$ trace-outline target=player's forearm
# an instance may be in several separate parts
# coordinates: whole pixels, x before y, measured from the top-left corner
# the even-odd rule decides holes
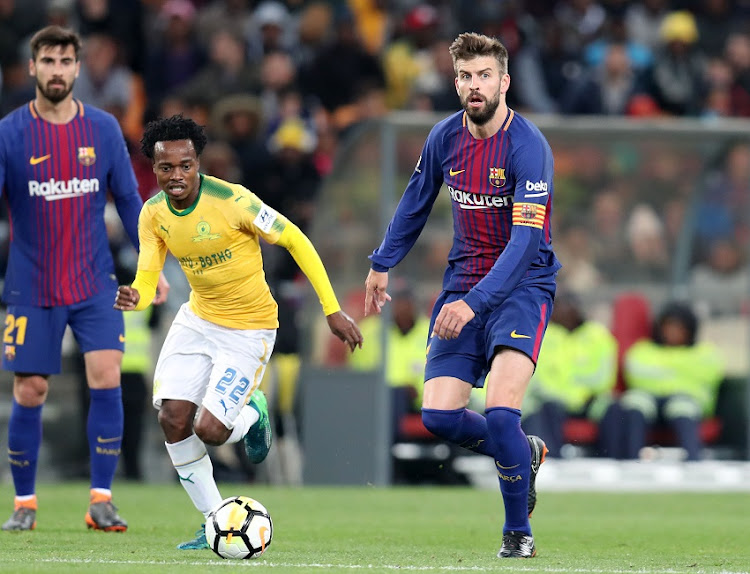
[[[131,286],[139,292],[140,296],[139,301],[134,310],[138,311],[145,310],[152,302],[156,294],[160,271],[148,271],[138,270],[135,278]]]
[[[294,224],[288,223],[279,238],[277,244],[287,249],[312,285],[319,299],[325,315],[327,316],[340,310],[340,306],[338,302],[324,266],[317,251],[304,233]]]
[[[372,262],[372,270],[384,272],[396,266],[408,253],[415,244],[425,225],[435,200],[442,184],[442,179],[437,175],[431,175],[415,172],[412,177],[400,201],[389,225],[382,243],[369,257]]]
[[[138,234],[138,221],[142,205],[140,201],[136,202],[130,197],[124,197],[115,197],[115,205],[125,230],[135,248],[138,250],[140,245]]]

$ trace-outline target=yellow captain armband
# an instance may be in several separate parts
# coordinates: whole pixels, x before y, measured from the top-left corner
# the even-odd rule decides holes
[[[145,310],[152,302],[156,294],[160,271],[148,271],[138,270],[131,287],[139,292],[140,298],[138,303],[135,308],[136,311]]]

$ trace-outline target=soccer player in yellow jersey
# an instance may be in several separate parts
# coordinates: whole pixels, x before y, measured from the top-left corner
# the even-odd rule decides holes
[[[213,477],[213,468],[205,446],[243,441],[251,462],[262,462],[270,447],[270,428],[265,398],[258,387],[274,346],[278,319],[277,306],[265,280],[259,238],[286,248],[311,282],[319,298],[331,331],[353,350],[362,345],[363,338],[355,322],[341,310],[319,255],[300,229],[244,187],[199,173],[199,157],[207,141],[203,128],[190,119],[179,115],[149,123],[141,141],[143,153],[152,160],[160,192],[144,204],[139,220],[140,250],[136,277],[131,286],[119,286],[114,307],[123,311],[144,310],[152,299],[168,250],[177,258],[191,286],[190,297],[177,314],[164,343],[155,369],[153,400],[166,440],[166,447],[181,482],[197,509],[205,516],[223,500]],[[208,549],[203,525],[194,539],[177,546],[182,549]]]

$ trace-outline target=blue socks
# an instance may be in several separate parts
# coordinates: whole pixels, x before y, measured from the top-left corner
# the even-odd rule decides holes
[[[516,531],[531,535],[531,530],[528,517],[527,503],[530,473],[531,453],[527,438],[521,427],[521,410],[504,407],[495,407],[486,410],[486,416],[488,429],[496,444],[495,463],[505,508],[505,521],[503,532]]]
[[[423,409],[422,414],[423,425],[433,434],[469,450],[489,456],[494,456],[495,444],[489,435],[486,418],[478,413],[464,408],[452,410]]]
[[[121,387],[111,389],[90,389],[90,402],[87,425],[87,433],[90,451],[91,477],[91,488],[110,490],[116,469],[121,449],[124,420]]]
[[[16,493],[16,496],[27,496],[35,494],[35,484],[37,464],[42,437],[42,406],[32,407],[23,407],[13,399],[8,429],[8,456]]]

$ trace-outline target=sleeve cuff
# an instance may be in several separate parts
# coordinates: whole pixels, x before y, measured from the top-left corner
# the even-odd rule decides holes
[[[371,269],[377,272],[388,272],[389,268],[379,264],[373,261],[371,264]]]

